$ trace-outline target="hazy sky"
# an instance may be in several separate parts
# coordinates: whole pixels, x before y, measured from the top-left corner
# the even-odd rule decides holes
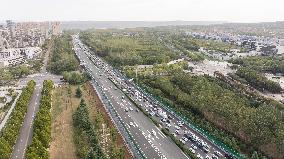
[[[32,21],[55,20],[93,20],[104,21],[113,20],[117,21],[128,20],[141,20],[152,21],[177,20],[200,21],[218,21],[249,22],[272,21],[277,21],[284,20],[284,0],[0,0],[1,4],[0,15],[0,21],[10,19],[20,21]]]

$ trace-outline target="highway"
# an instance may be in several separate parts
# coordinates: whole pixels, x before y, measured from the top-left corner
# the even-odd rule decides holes
[[[163,134],[157,126],[155,126],[153,122],[140,111],[136,111],[137,107],[132,103],[130,99],[126,98],[124,93],[114,85],[115,84],[108,79],[108,74],[103,71],[99,68],[95,66],[93,62],[90,60],[85,51],[80,48],[78,44],[80,41],[74,36],[74,45],[75,51],[80,61],[85,61],[85,68],[87,68],[93,77],[101,87],[104,90],[105,94],[113,106],[123,123],[127,128],[133,137],[141,152],[145,158],[154,159],[162,158],[166,159],[173,159],[175,158],[180,159],[184,159],[188,158],[171,140]],[[125,108],[132,109],[132,111],[125,112]]]
[[[119,90],[126,90],[122,93],[127,93],[135,102],[136,104],[147,112],[149,112],[156,121],[161,123],[160,126],[169,130],[176,138],[182,142],[199,158],[211,159],[226,158],[234,158],[234,157],[208,139],[201,133],[195,129],[189,124],[186,124],[173,112],[167,109],[163,105],[146,93],[137,87],[133,82],[128,79],[122,74],[114,69],[90,51],[85,45],[78,41],[78,43],[85,53],[87,57],[83,58],[82,59],[83,64],[88,67],[93,65],[93,64],[97,66],[97,72],[94,74],[97,76],[103,76],[97,78],[103,78],[104,76],[105,82],[110,81],[105,79],[106,78],[112,79],[110,80],[120,87]],[[158,112],[161,112],[167,114],[164,120]],[[129,109],[127,104],[122,104],[124,107],[124,109]],[[108,84],[105,89],[107,90],[109,89]],[[93,62],[91,64],[89,58]]]

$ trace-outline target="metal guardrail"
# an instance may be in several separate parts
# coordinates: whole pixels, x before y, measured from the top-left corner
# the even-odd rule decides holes
[[[99,83],[94,79],[93,80],[93,86],[98,92],[98,94],[102,94],[103,98],[101,98],[101,100],[104,106],[105,106],[108,113],[111,116],[115,123],[117,127],[126,140],[126,141],[130,147],[128,147],[132,150],[134,158],[145,158],[145,157],[142,152],[141,152],[139,147],[135,142],[132,135],[131,134],[123,123],[123,122],[119,116],[118,116],[117,112],[114,108],[112,104],[105,93],[102,89],[102,87],[99,87]]]
[[[193,129],[204,137],[208,139],[211,143],[215,145],[221,149],[237,158],[241,159],[245,159],[245,157],[236,151],[230,148],[223,143],[212,136],[206,131],[196,125],[192,124],[192,121],[191,121],[182,114],[173,109],[172,107],[167,104],[161,99],[160,98],[148,93],[142,86],[139,86],[133,82],[131,82],[132,85],[136,87],[139,91],[143,92],[147,97],[156,102],[173,115],[178,119],[182,121],[191,128]],[[125,79],[123,80],[127,80],[129,81],[128,77],[127,77],[123,74],[117,70],[113,68],[116,73],[117,73]]]
[[[135,142],[133,137],[121,119],[118,115],[112,104],[109,100],[102,88],[103,87],[100,87],[98,82],[93,78],[91,82],[93,87],[97,93],[103,104],[109,116],[111,116],[111,118],[123,137],[124,137],[126,144],[127,142],[128,147],[131,151],[134,158],[146,158],[142,152],[141,151],[139,147]],[[88,74],[92,76],[91,74],[91,70],[89,68],[85,68]]]
[[[199,127],[191,123],[193,122],[188,119],[189,118],[184,117],[184,115],[178,112],[171,107],[158,97],[154,96],[151,94],[150,94],[140,86],[137,85],[133,82],[130,83],[138,89],[138,90],[142,92],[146,95],[152,100],[159,103],[161,106],[173,115],[178,119],[182,121],[188,126],[190,127],[203,136],[209,140],[210,142],[226,152],[240,159],[244,159],[245,157],[236,151],[230,148],[220,141],[219,141],[212,136],[206,131]],[[129,81],[128,77],[127,77],[115,68],[112,68],[115,72],[121,76],[124,80]],[[131,133],[130,135],[126,127],[121,123],[129,137],[131,137]],[[134,142],[134,148],[136,151],[137,146]],[[139,153],[140,151],[138,147]],[[112,108],[112,106],[110,103],[109,106],[110,104]]]

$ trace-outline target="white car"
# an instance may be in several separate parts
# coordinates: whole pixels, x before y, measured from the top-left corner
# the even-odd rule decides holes
[[[205,159],[211,159],[211,157],[207,155],[206,155]]]
[[[130,126],[134,126],[135,125],[131,122],[130,121]]]
[[[184,145],[185,143],[186,142],[182,139],[178,140],[183,143]]]
[[[197,154],[197,158],[199,159],[203,159],[203,157],[199,154]]]
[[[195,150],[193,148],[189,148],[190,151],[194,154],[195,154]]]
[[[191,147],[196,150],[197,148],[198,147],[192,144]]]
[[[189,140],[185,137],[182,137],[182,138],[185,142]]]
[[[214,153],[218,156],[222,156],[222,154],[218,151],[214,151]]]
[[[180,128],[179,126],[175,126],[175,127],[178,131]]]

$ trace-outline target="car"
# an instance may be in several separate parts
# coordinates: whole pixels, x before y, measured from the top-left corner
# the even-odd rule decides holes
[[[204,147],[202,148],[205,153],[208,153],[209,152],[209,148],[208,147]]]
[[[132,111],[133,111],[133,108],[130,107],[129,110]]]
[[[166,122],[166,119],[164,118],[161,119],[162,122]]]
[[[175,127],[178,131],[180,128],[179,126],[175,126]]]
[[[175,130],[175,133],[179,135],[179,133],[180,135],[179,130]]]
[[[193,143],[191,146],[191,147],[196,150],[197,149],[197,145],[196,147]]]
[[[182,137],[182,138],[185,142],[189,140],[185,137]]]
[[[218,159],[218,158],[214,153],[212,156],[212,159]]]
[[[127,108],[125,108],[125,112],[128,112],[130,110]]]
[[[139,109],[136,109],[136,112],[139,112]]]
[[[171,127],[171,124],[167,123],[166,124],[167,127]]]
[[[185,143],[186,142],[182,139],[178,140],[183,143],[184,145]]]
[[[134,126],[135,125],[131,122],[130,121],[130,126]]]
[[[214,151],[214,155],[215,154],[218,156],[222,156],[222,154],[218,151]]]
[[[199,159],[203,159],[203,157],[199,154],[197,154],[197,158]]]
[[[191,151],[194,155],[196,151],[192,148],[189,148],[190,152]]]
[[[206,154],[205,159],[211,159],[211,157],[207,155]]]

